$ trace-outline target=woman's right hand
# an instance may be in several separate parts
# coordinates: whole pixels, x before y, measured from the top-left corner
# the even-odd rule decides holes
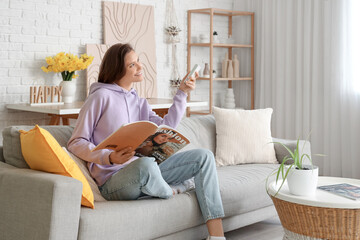
[[[134,150],[133,152],[131,147],[127,147],[127,148],[122,149],[118,151],[113,152],[109,155],[109,159],[110,163],[115,164],[122,164],[126,162],[132,158],[135,154],[135,152]]]

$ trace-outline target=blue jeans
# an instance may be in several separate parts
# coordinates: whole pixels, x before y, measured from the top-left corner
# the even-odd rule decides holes
[[[209,220],[224,217],[224,212],[221,199],[214,157],[211,151],[204,149],[196,149],[178,153],[173,155],[159,165],[156,163],[154,158],[143,157],[136,160],[116,173],[103,185],[99,187],[101,193],[106,200],[133,200],[137,199],[145,194],[150,196],[162,198],[170,198],[173,194],[171,187],[169,185],[175,185],[193,177],[195,181],[195,190],[202,214],[205,222]]]

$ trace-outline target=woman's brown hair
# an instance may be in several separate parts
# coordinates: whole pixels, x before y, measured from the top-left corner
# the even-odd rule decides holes
[[[112,45],[107,51],[104,56],[101,64],[99,73],[98,82],[105,83],[112,83],[120,79],[124,76],[126,72],[125,65],[125,55],[130,52],[134,50],[130,44],[125,44],[117,43],[119,44]]]

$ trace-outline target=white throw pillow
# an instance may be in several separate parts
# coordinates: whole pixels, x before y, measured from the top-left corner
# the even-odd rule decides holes
[[[213,107],[216,124],[216,144],[216,162],[217,166],[223,166],[250,163],[277,163],[277,161],[271,135],[271,116],[273,111],[271,108],[254,110],[223,109],[215,107]]]
[[[91,176],[89,171],[86,165],[86,162],[70,152],[64,147],[62,147],[74,161],[79,167],[89,184],[94,196],[94,201],[106,201],[101,194],[95,181]]]

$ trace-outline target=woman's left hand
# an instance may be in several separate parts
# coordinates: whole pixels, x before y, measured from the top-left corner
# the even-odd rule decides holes
[[[185,82],[185,80],[187,77],[189,73],[187,73],[187,74],[182,80],[180,84],[179,89],[186,93],[188,93],[193,90],[195,89],[196,85],[196,78],[200,76],[199,75],[196,71],[195,73],[195,77],[190,77],[189,80]]]

